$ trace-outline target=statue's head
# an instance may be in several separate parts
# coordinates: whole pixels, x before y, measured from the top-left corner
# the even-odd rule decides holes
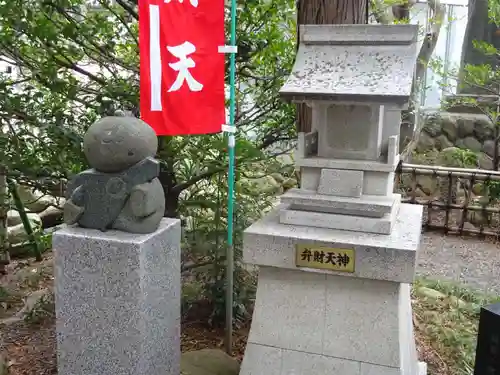
[[[99,171],[104,172],[111,173],[124,171],[147,157],[154,157],[157,151],[158,143],[156,135],[153,129],[143,121],[134,117],[116,117],[115,116],[102,118],[90,126],[85,135],[83,140],[84,152],[90,166]]]

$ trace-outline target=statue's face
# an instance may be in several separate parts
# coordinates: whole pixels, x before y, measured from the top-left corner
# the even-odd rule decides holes
[[[120,172],[125,170],[147,157],[151,157],[155,155],[157,150],[157,139],[153,130],[145,123],[138,119],[130,117],[106,117],[93,124],[88,130],[84,138],[84,151],[90,165],[97,170],[104,172]]]

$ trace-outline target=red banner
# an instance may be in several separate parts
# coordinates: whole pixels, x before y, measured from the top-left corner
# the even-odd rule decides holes
[[[158,135],[181,135],[219,133],[225,121],[225,99],[224,88],[225,58],[217,49],[225,44],[224,25],[224,0],[139,0],[140,91],[140,104],[141,118],[153,128]]]

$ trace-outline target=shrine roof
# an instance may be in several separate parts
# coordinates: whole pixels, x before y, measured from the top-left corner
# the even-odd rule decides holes
[[[409,99],[417,57],[417,43],[418,25],[300,25],[300,43],[295,63],[291,74],[280,91],[281,96],[288,100],[297,101],[325,100],[343,102],[393,104],[404,105]]]

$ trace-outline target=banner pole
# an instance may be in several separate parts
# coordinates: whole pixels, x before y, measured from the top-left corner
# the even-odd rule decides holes
[[[227,353],[231,356],[233,343],[232,341],[233,325],[233,299],[234,277],[234,256],[233,233],[234,199],[234,182],[235,178],[234,174],[235,164],[235,130],[233,127],[233,131],[228,133],[228,148],[229,156],[228,179],[228,219],[227,232],[226,273],[226,327],[225,348]],[[230,128],[235,126],[235,112],[236,100],[235,77],[235,58],[236,54],[234,50],[230,55],[230,72],[229,76],[230,92],[229,124]],[[234,48],[236,45],[236,0],[231,0],[231,14],[230,45]]]

